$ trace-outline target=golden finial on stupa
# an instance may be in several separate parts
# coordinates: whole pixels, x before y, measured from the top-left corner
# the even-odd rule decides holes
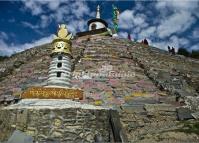
[[[61,24],[60,26],[59,24],[59,28],[57,34],[57,35],[54,36],[54,39],[52,43],[53,45],[53,49],[52,53],[54,54],[55,53],[64,53],[71,54],[71,41],[70,41],[72,37],[72,34],[69,34],[69,33],[65,24]]]
[[[60,25],[59,26],[58,37],[63,38],[64,38],[68,35],[68,31],[66,27],[66,25],[62,24]]]

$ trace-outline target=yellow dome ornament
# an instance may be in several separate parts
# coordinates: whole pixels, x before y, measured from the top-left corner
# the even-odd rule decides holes
[[[70,41],[72,37],[72,34],[69,34],[67,28],[65,24],[61,24],[60,26],[59,24],[59,31],[58,29],[57,35],[54,36],[54,40],[52,41],[53,47],[52,54],[57,53],[65,53],[71,55],[71,41]]]
[[[62,24],[58,26],[60,27],[58,28],[60,28],[58,32],[58,37],[63,38],[65,38],[68,34],[68,29],[67,31],[66,25]]]

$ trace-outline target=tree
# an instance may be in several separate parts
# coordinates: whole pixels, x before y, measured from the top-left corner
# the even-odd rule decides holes
[[[2,61],[8,58],[7,56],[0,56],[0,61]]]
[[[194,50],[192,50],[192,52],[190,56],[190,57],[194,58],[199,59],[199,49],[198,51]]]
[[[186,56],[187,57],[191,54],[184,48],[179,48],[177,54]]]

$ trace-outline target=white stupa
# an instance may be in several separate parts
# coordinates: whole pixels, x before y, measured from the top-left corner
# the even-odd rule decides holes
[[[89,20],[87,24],[88,24],[89,30],[89,31],[98,29],[107,28],[108,26],[107,22],[105,20],[101,19],[100,14],[100,7],[98,4],[96,14],[96,18]]]
[[[50,64],[49,70],[49,74],[47,82],[47,87],[59,87],[70,88],[71,86],[71,57],[72,59],[71,52],[71,41],[69,41],[69,38],[71,38],[71,35],[68,35],[68,32],[65,25],[62,24],[59,28],[60,28],[58,32],[58,37],[56,37],[53,41],[53,45],[52,56],[52,60]]]

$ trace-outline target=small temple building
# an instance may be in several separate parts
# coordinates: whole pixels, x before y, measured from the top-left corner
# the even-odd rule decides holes
[[[108,28],[108,23],[104,20],[100,18],[100,6],[98,5],[97,7],[96,18],[90,19],[87,24],[89,28],[89,32],[90,31],[98,29]]]
[[[88,35],[92,36],[93,35],[102,35],[111,36],[111,31],[108,27],[108,23],[104,20],[101,17],[100,11],[100,7],[98,4],[96,12],[96,17],[91,19],[87,22],[88,27],[88,31],[80,32],[76,33],[76,37],[88,36]]]

